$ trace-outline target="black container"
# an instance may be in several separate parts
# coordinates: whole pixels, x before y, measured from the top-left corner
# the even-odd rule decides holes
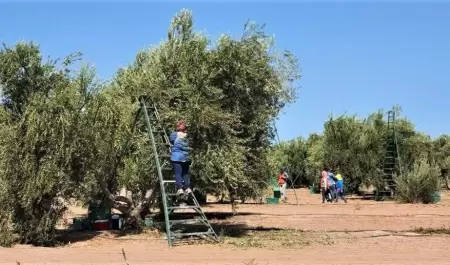
[[[122,216],[118,215],[113,215],[111,219],[111,229],[114,230],[121,230],[123,227],[124,220],[123,220]]]

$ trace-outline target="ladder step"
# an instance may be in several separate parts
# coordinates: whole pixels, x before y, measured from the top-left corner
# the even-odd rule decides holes
[[[165,194],[167,195],[165,196],[179,196],[183,197],[187,195],[187,194],[184,193],[180,194],[170,192]]]
[[[195,219],[190,219],[174,220],[170,220],[168,221],[172,224],[178,224],[195,223],[200,223],[205,220],[203,220],[198,218],[193,218]]]
[[[202,208],[199,206],[191,205],[188,205],[184,206],[169,206],[168,209],[174,209],[172,210],[181,209],[198,209]]]
[[[172,237],[186,237],[191,236],[208,235],[214,235],[216,234],[212,231],[208,231],[204,232],[200,232],[184,233],[171,233],[172,235]]]
[[[175,183],[175,180],[163,180],[163,183]]]

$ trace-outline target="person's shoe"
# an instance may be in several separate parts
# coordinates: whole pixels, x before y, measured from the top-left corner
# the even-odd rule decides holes
[[[191,192],[193,191],[189,188],[187,188],[184,192],[187,194],[193,193]]]
[[[184,194],[184,193],[183,189],[178,189],[177,191],[177,195],[181,195]]]
[[[184,208],[188,207],[187,206],[187,203],[183,202],[182,201],[179,205],[179,207]]]

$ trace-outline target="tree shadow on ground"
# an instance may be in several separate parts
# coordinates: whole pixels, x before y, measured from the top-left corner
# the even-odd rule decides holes
[[[57,239],[63,245],[92,240],[99,237],[112,240],[118,239],[137,240],[160,240],[165,238],[165,224],[163,218],[160,216],[155,216],[153,227],[140,230],[134,229],[117,230],[97,231],[75,231],[59,230]],[[244,223],[229,222],[223,221],[217,223],[213,220],[225,220],[233,216],[231,213],[209,213],[207,219],[211,221],[211,225],[216,234],[220,237],[232,237],[236,238],[246,236],[249,232],[260,231],[277,231],[283,229],[272,227],[251,227]],[[207,227],[198,222],[194,224],[185,224],[178,226],[174,225],[171,230],[184,233],[201,232],[207,231]],[[187,214],[179,214],[170,220],[176,220],[190,218],[192,217]],[[240,215],[249,215],[253,213],[240,213]],[[140,235],[149,236],[145,238],[139,238]]]
[[[260,226],[256,227],[251,227],[244,223],[222,223],[220,224],[212,224],[213,229],[214,229],[219,236],[232,237],[241,237],[245,236],[250,232],[257,232],[278,231],[282,230],[284,229],[273,227],[264,227]]]

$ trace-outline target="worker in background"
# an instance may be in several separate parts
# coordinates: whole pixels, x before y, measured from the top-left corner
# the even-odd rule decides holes
[[[328,175],[326,170],[323,170],[321,173],[320,190],[321,190],[322,198],[322,203],[325,203],[326,199],[327,201],[327,197],[329,190],[329,188]]]
[[[289,177],[285,169],[281,167],[280,172],[278,179],[278,185],[280,188],[281,198],[280,198],[282,202],[286,202],[287,198],[286,193],[287,181]]]
[[[337,179],[334,174],[333,174],[331,169],[328,169],[327,171],[328,179],[329,191],[331,195],[331,201],[336,200],[337,203],[336,196],[336,183]]]
[[[347,201],[344,195],[344,184],[342,176],[339,172],[336,176],[337,181],[336,184],[336,202],[338,202],[338,198],[340,197],[346,204],[347,202]]]
[[[189,168],[191,163],[190,156],[190,152],[191,148],[189,147],[187,135],[187,128],[186,124],[183,120],[177,121],[176,131],[172,132],[169,138],[171,145],[171,160],[174,176],[175,174],[175,183],[177,187],[177,195],[188,194],[192,192],[190,185],[190,179]]]

